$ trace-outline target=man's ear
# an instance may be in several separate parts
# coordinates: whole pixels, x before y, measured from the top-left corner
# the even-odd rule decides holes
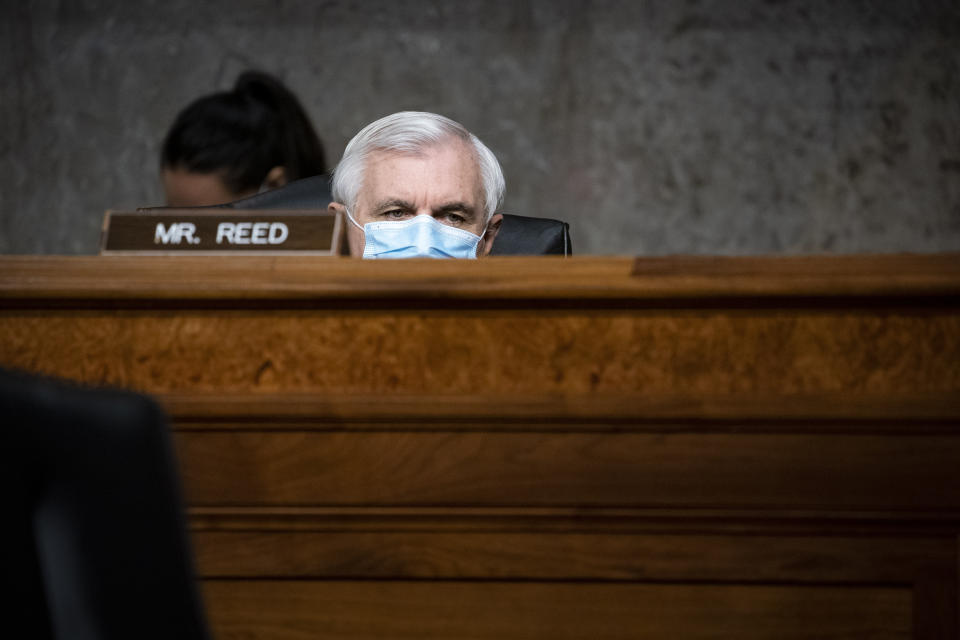
[[[481,246],[478,257],[485,257],[489,255],[496,237],[500,229],[503,219],[502,214],[497,213],[492,216],[487,226],[486,232],[481,240]]]
[[[288,181],[285,166],[274,166],[268,173],[263,182],[263,185],[269,189],[274,189],[287,185]]]
[[[363,230],[357,228],[357,226],[346,219],[347,215],[347,208],[341,203],[331,201],[328,205],[328,212],[336,214],[342,214],[343,218],[342,222],[345,230],[343,235],[344,245],[341,249],[341,255],[349,255],[355,257],[362,257],[365,238]]]

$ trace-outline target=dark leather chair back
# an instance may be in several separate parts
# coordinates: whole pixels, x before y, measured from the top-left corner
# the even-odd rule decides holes
[[[572,255],[568,224],[557,220],[504,214],[503,222],[490,255]],[[289,183],[283,187],[219,206],[226,208],[245,209],[325,209],[332,199],[328,176],[314,176]]]
[[[4,458],[0,478],[9,496],[4,527],[11,536],[5,541],[3,570],[9,601],[5,623],[22,637],[90,640],[165,639],[205,639],[209,637],[195,580],[172,445],[165,417],[156,405],[145,397],[127,392],[81,389],[68,384],[0,370],[0,445]]]
[[[491,255],[559,255],[568,256],[572,255],[568,223],[552,219],[529,217],[503,213],[503,222],[491,250]]]
[[[224,208],[245,209],[326,209],[332,200],[331,187],[328,175],[318,175],[294,181],[282,187],[219,206]]]

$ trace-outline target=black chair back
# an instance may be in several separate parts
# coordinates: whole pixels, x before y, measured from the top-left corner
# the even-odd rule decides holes
[[[331,188],[328,176],[324,175],[318,175],[294,181],[282,187],[218,206],[223,208],[246,209],[326,209],[332,200]]]
[[[4,549],[3,575],[8,584],[8,625],[23,637],[86,640],[170,639],[205,639],[209,637],[195,578],[173,451],[165,416],[148,398],[128,392],[81,389],[68,384],[0,370],[0,413],[3,417],[0,439],[4,456],[0,478],[12,498],[7,502],[10,518],[4,526],[12,534]]]
[[[572,255],[568,223],[553,219],[529,217],[503,213],[503,222],[491,250],[491,255],[559,255],[568,256]]]

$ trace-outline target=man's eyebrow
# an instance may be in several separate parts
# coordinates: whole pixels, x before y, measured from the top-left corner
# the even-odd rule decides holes
[[[416,207],[410,202],[400,199],[388,199],[383,201],[382,201],[375,205],[374,210],[379,210],[396,207],[408,210],[415,210]]]
[[[433,208],[433,212],[438,213],[459,212],[464,214],[468,217],[475,217],[477,208],[461,201],[452,201]],[[403,199],[391,198],[378,202],[373,209],[375,211],[381,211],[393,208],[399,208],[408,211],[416,211],[416,206],[412,203]]]
[[[463,202],[458,201],[456,202],[450,202],[433,209],[438,212],[462,212],[470,216],[475,215],[475,207],[474,207]]]

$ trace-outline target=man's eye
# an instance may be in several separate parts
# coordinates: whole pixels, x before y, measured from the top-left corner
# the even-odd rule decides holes
[[[464,216],[459,214],[453,213],[445,213],[442,217],[445,222],[452,225],[461,225],[467,221]]]
[[[382,215],[388,219],[397,220],[403,219],[406,215],[406,212],[402,210],[391,210],[383,213]]]

